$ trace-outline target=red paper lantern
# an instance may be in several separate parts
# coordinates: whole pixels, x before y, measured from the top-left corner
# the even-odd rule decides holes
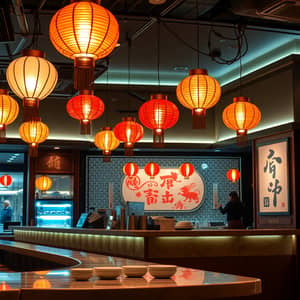
[[[240,173],[239,170],[235,169],[232,169],[228,170],[228,171],[226,175],[228,179],[229,180],[233,182],[233,183],[237,181],[240,177]]]
[[[128,162],[130,163],[126,163],[123,168],[123,172],[126,176],[131,177],[135,176],[138,172],[139,170],[138,165],[132,162]]]
[[[151,163],[146,164],[144,168],[145,173],[149,176],[150,176],[151,179],[155,179],[153,178],[159,173],[160,169],[159,165],[153,162],[149,162]]]
[[[194,166],[190,163],[183,163],[179,168],[179,170],[182,176],[184,176],[185,179],[188,179],[194,172]]]
[[[12,290],[11,289],[11,287],[4,281],[2,281],[0,285],[0,291]]]
[[[91,120],[96,119],[102,115],[104,111],[104,105],[103,101],[99,98],[93,95],[93,91],[87,90],[81,90],[78,95],[70,99],[67,104],[67,111],[70,116],[76,119],[80,120],[80,124],[81,128],[80,134],[90,134]]]
[[[9,175],[4,175],[0,177],[0,182],[3,186],[8,187],[10,184],[11,186],[12,181],[12,177]]]
[[[142,138],[144,134],[144,130],[142,126],[138,123],[137,123],[135,118],[133,117],[124,117],[122,122],[118,123],[114,128],[114,133],[117,139],[118,139],[123,142],[124,142],[125,152],[125,156],[129,156],[133,155],[133,150],[134,144]]]
[[[153,130],[153,142],[154,146],[162,146],[164,143],[164,130],[173,127],[177,123],[179,116],[179,110],[175,104],[167,100],[167,95],[159,94],[151,94],[151,100],[146,102],[140,107],[139,112],[139,118],[142,124],[148,128]]]

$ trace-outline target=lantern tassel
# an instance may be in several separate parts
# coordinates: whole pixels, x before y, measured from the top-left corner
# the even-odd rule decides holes
[[[92,90],[94,86],[94,75],[95,63],[93,58],[89,57],[76,57],[74,63],[74,88],[77,90]]]
[[[124,146],[125,152],[125,156],[133,156],[133,146],[132,144],[128,145],[125,143]]]
[[[157,129],[153,130],[153,147],[158,148],[163,148],[164,146],[164,130],[162,129]]]
[[[245,130],[241,131],[237,130],[237,145],[240,147],[244,147],[248,145],[247,130]]]
[[[39,100],[37,99],[32,99],[24,98],[23,101],[23,120],[24,122],[31,121],[39,121],[40,119],[38,112],[39,114]]]
[[[83,135],[90,135],[91,131],[91,121],[87,120],[81,120],[80,123],[80,134]]]
[[[5,143],[6,141],[6,126],[5,124],[1,124],[0,127],[0,143]]]
[[[111,162],[111,151],[103,151],[103,162]]]
[[[34,144],[30,144],[29,147],[29,156],[32,157],[37,157],[38,155],[38,144],[32,145]]]
[[[197,108],[192,110],[192,118],[193,123],[192,128],[195,129],[205,129],[205,121],[206,109],[201,109]]]

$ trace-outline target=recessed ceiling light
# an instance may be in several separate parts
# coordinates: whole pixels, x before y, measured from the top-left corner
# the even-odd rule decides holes
[[[173,69],[174,71],[179,72],[185,72],[189,70],[189,67],[185,65],[177,65],[179,66],[174,66]]]
[[[59,146],[55,146],[54,149],[55,150],[59,150],[61,148]]]
[[[155,5],[160,5],[165,3],[167,1],[165,0],[149,0],[149,3]]]
[[[119,43],[117,43],[115,47],[115,48],[120,47],[121,44]]]

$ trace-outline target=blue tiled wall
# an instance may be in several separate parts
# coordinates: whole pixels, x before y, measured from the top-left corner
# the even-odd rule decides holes
[[[207,226],[207,222],[218,221],[225,221],[226,217],[221,214],[218,210],[213,209],[213,184],[218,183],[218,194],[219,202],[225,205],[228,200],[228,195],[230,191],[235,190],[240,194],[241,186],[240,188],[241,180],[235,183],[228,181],[225,175],[229,169],[234,168],[241,170],[240,162],[240,158],[236,157],[167,157],[151,156],[151,161],[156,162],[163,168],[178,168],[183,163],[187,161],[193,164],[198,173],[202,176],[203,181],[205,185],[205,190],[204,199],[201,206],[196,211],[190,212],[178,212],[172,213],[168,212],[160,213],[155,213],[155,215],[164,214],[162,215],[173,216],[178,220],[185,220],[198,221],[201,226]],[[114,205],[119,205],[124,203],[122,197],[121,191],[122,181],[124,177],[122,170],[124,164],[131,161],[137,163],[141,169],[149,161],[149,157],[113,157],[111,163],[102,163],[102,156],[87,156],[86,183],[87,183],[86,196],[86,210],[89,207],[104,208],[108,208],[108,184],[113,182],[113,193]]]

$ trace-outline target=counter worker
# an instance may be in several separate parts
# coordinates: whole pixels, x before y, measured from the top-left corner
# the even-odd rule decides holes
[[[12,218],[13,211],[9,200],[4,200],[3,204],[4,206],[2,210],[1,211],[1,218],[0,223],[4,224],[6,222],[11,222]]]

